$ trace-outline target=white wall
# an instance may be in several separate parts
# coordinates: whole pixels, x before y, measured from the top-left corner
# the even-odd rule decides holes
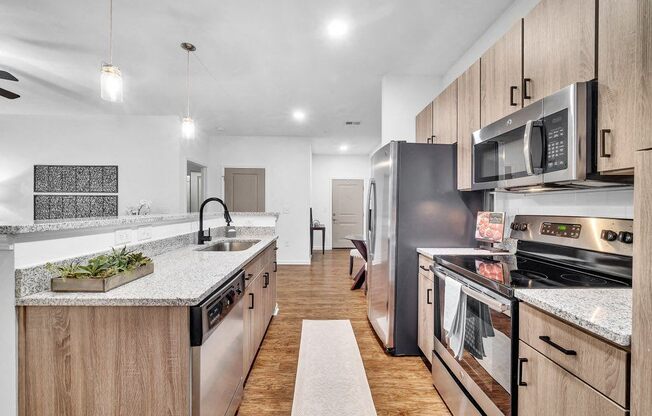
[[[63,116],[1,115],[0,120],[0,222],[9,223],[33,220],[33,164],[115,164],[119,166],[119,213],[123,214],[128,206],[137,205],[141,199],[152,200],[152,213],[176,213],[185,211],[185,168],[187,158],[205,165],[209,165],[207,140],[197,139],[191,143],[186,143],[180,136],[179,119],[175,116]],[[216,184],[209,184],[209,189]]]
[[[381,116],[382,120],[381,131],[382,145],[392,140],[403,140],[411,142],[415,142],[415,116],[420,111],[436,96],[441,87],[440,79],[436,77],[402,76],[395,75],[385,75],[382,80]]]
[[[279,236],[278,263],[289,264],[309,264],[309,214],[311,163],[311,151],[310,140],[305,138],[259,137],[220,137],[210,140],[210,157],[219,182],[217,194],[223,196],[223,180],[224,168],[233,167],[265,168],[266,183],[265,192],[265,206],[267,211],[280,213],[276,229]]]
[[[313,155],[312,160],[312,186],[311,199],[313,211],[313,218],[318,220],[326,226],[325,248],[329,251],[332,247],[332,179],[364,179],[364,185],[363,204],[366,199],[368,183],[370,175],[370,160],[368,156],[322,155]],[[321,249],[321,234],[316,231],[313,245],[315,249]]]

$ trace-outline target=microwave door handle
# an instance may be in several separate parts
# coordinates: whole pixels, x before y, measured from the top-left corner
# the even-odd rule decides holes
[[[524,155],[526,171],[528,176],[544,173],[542,167],[534,168],[532,160],[531,145],[533,129],[535,128],[541,128],[542,124],[540,120],[528,120],[525,126],[525,130],[523,138],[523,155]]]

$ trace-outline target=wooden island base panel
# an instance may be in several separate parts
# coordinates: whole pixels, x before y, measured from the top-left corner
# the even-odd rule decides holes
[[[188,306],[18,306],[17,311],[18,320],[19,380],[19,416],[190,416],[190,406],[192,401],[191,378],[190,312]],[[250,298],[255,298],[254,306],[245,303],[246,315],[243,323],[245,363],[244,376],[246,376],[262,342],[276,306],[276,244],[272,244],[248,263],[244,268],[246,275],[246,297],[241,300],[248,303]]]

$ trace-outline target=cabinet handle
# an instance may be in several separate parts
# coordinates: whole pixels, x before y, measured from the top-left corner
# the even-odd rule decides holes
[[[606,150],[606,135],[611,133],[611,129],[601,129],[600,132],[600,152],[599,156],[607,158],[611,157],[611,153],[607,153]]]
[[[514,92],[519,88],[516,86],[510,86],[510,106],[515,106],[519,105],[514,101]]]
[[[550,337],[548,336],[539,336],[539,339],[544,342],[566,355],[577,355],[577,351],[571,350],[566,349],[552,341]]]
[[[274,261],[273,264],[274,265],[273,272],[275,272],[276,274],[278,266],[277,261]]]
[[[423,270],[427,272],[430,272],[428,271],[430,270],[422,265],[418,266]]]
[[[254,293],[251,293],[249,294],[250,298],[250,305],[248,309],[253,310],[254,308]]]
[[[523,363],[529,362],[527,358],[520,358],[519,356],[518,361],[518,386],[527,386],[527,383],[522,381],[523,369]]]
[[[432,294],[432,289],[427,289],[426,298],[427,304],[432,304],[432,302],[430,298],[431,292]]]
[[[254,274],[250,273],[246,275],[245,280],[249,280],[254,276],[252,275]]]
[[[529,95],[528,88],[529,82],[530,84],[532,80],[529,78],[524,78],[523,81],[523,99],[532,99],[532,96]]]
[[[264,276],[264,284],[263,288],[267,288],[269,284],[269,276],[270,276],[268,272],[265,272],[263,276]]]

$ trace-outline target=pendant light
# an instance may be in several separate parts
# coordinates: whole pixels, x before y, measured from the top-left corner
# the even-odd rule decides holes
[[[109,0],[110,4],[109,23],[109,63],[103,63],[101,70],[101,98],[107,101],[114,102],[123,102],[123,86],[122,77],[120,69],[112,64],[112,32],[113,0]]]
[[[190,52],[196,51],[196,47],[190,43],[185,42],[180,45],[187,53],[187,109],[186,116],[182,120],[182,137],[187,140],[193,140],[195,137],[195,127],[194,120],[190,116],[190,75],[189,68]]]

